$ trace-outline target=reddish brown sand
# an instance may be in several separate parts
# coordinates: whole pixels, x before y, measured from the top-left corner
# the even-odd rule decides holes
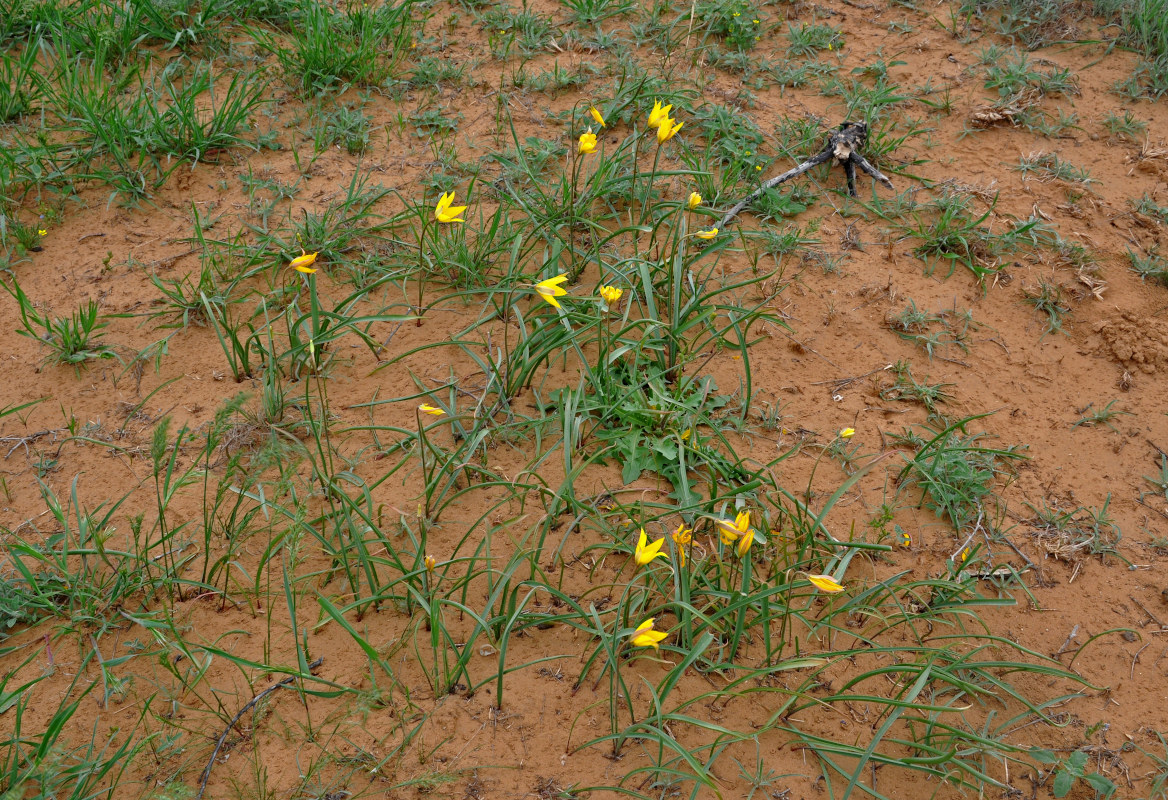
[[[790,324],[752,349],[757,401],[781,409],[781,429],[755,431],[735,444],[765,462],[803,438],[811,445],[851,426],[863,456],[892,451],[889,435],[925,420],[922,407],[880,395],[894,381],[888,366],[909,359],[917,380],[948,384],[951,417],[995,412],[973,424],[1001,445],[1025,445],[1028,459],[997,489],[1004,512],[996,523],[1034,564],[1014,606],[981,612],[991,631],[1074,668],[1091,686],[1028,677],[1020,683],[1036,699],[1083,693],[1053,710],[1066,727],[1028,726],[1008,733],[1011,744],[1092,748],[1091,768],[1111,776],[1121,797],[1147,797],[1154,765],[1128,743],[1155,751],[1154,731],[1168,732],[1168,578],[1165,574],[1168,498],[1150,482],[1168,445],[1168,287],[1143,282],[1129,268],[1127,250],[1147,251],[1165,239],[1165,227],[1134,213],[1128,201],[1147,195],[1168,206],[1167,110],[1163,103],[1129,103],[1108,90],[1134,66],[1134,56],[1095,45],[1051,47],[1034,55],[1073,69],[1081,94],[1045,100],[1044,109],[1077,112],[1080,127],[1053,141],[1007,124],[964,136],[973,113],[995,99],[984,87],[974,54],[995,37],[960,43],[927,17],[898,7],[827,0],[815,6],[847,32],[841,75],[884,49],[894,83],[950,87],[951,115],[910,106],[932,132],[909,141],[895,157],[926,160],[905,170],[933,182],[949,179],[999,195],[986,224],[998,231],[1036,214],[1091,252],[1096,267],[1082,273],[1047,251],[1010,263],[990,285],[980,287],[967,271],[926,273],[910,242],[880,223],[838,213],[846,198],[826,191],[811,210],[778,226],[820,218],[821,249],[839,261],[831,272],[817,259],[786,258],[774,310]],[[649,761],[634,747],[614,761],[605,747],[574,749],[607,729],[607,682],[573,691],[586,642],[563,627],[512,639],[508,656],[517,664],[551,654],[570,656],[509,674],[501,709],[492,683],[476,693],[432,696],[413,643],[429,636],[393,608],[350,620],[393,666],[399,681],[372,685],[368,661],[347,633],[321,616],[315,596],[334,590],[318,578],[303,577],[299,619],[321,679],[368,691],[360,700],[276,692],[230,736],[210,780],[207,797],[370,797],[387,796],[554,797],[569,786],[610,786]],[[3,424],[5,495],[0,524],[25,536],[55,532],[38,489],[36,464],[54,461],[42,480],[63,500],[74,480],[87,508],[131,495],[116,517],[154,513],[149,438],[162,416],[194,429],[206,424],[227,397],[260,389],[255,381],[235,383],[211,329],[193,326],[174,334],[159,367],[129,373],[112,361],[80,371],[45,365],[42,344],[13,334],[0,376],[2,406],[49,398]],[[58,315],[93,297],[113,319],[105,337],[128,357],[166,334],[144,319],[158,295],[149,275],[172,279],[198,270],[199,254],[189,242],[192,212],[223,219],[208,235],[226,235],[248,211],[238,177],[249,169],[289,182],[297,176],[294,159],[286,152],[230,153],[220,164],[178,169],[150,205],[122,210],[97,188],[68,203],[39,251],[13,269],[28,295]],[[197,697],[178,691],[155,653],[148,630],[115,613],[100,639],[101,659],[128,658],[116,668],[126,687],[103,704],[101,688],[84,699],[63,738],[71,744],[137,722],[142,702],[155,697],[142,733],[183,732],[179,749],[139,754],[112,797],[148,796],[170,781],[195,786],[226,717],[281,677],[214,658]],[[278,572],[272,597],[230,605],[213,596],[186,596],[170,609],[187,639],[253,662],[296,664]],[[357,168],[409,199],[423,196],[416,178],[434,168],[429,143],[389,124],[398,110],[386,99],[371,105],[379,129],[363,160],[333,148],[317,159],[292,207],[321,207],[343,190]],[[354,346],[330,371],[329,397],[338,427],[367,423],[369,399],[413,396],[417,385],[473,372],[466,360],[436,349],[382,371],[368,350]],[[36,731],[54,711],[93,645],[87,626],[62,634],[62,619],[50,619],[10,637],[2,664],[27,679],[46,673],[23,723]],[[913,541],[884,560],[854,563],[852,579],[939,574],[962,541],[908,492],[898,498],[895,519]],[[1066,551],[1041,533],[1031,508],[1100,509],[1107,502],[1124,560]],[[814,758],[780,731],[727,752],[751,769],[759,756],[793,798],[827,797]],[[441,100],[465,118],[455,140],[465,161],[493,150],[498,66],[469,72],[476,84]],[[965,349],[944,346],[932,358],[887,325],[911,300],[932,313],[968,308],[978,324]],[[781,115],[839,121],[843,108],[814,89],[768,88],[745,109],[768,134]],[[833,530],[865,529],[904,463],[895,452],[842,499],[829,520]],[[429,314],[423,326],[378,327],[385,360],[465,327],[475,309],[453,304]],[[600,98],[568,93],[556,97],[512,95],[510,110],[521,136],[564,137],[540,112]],[[1091,172],[1089,188],[1028,179],[1013,169],[1021,156],[1044,150]],[[762,693],[728,705],[701,701],[692,713],[739,730],[765,722],[778,699]],[[1063,286],[1072,306],[1062,332],[1044,333],[1044,319],[1025,299],[1041,279]],[[807,728],[853,742],[873,724],[863,706],[832,706]],[[881,769],[875,779],[882,794],[905,800],[947,795],[950,790],[907,772]],[[417,475],[380,487],[387,523],[417,510]],[[483,506],[455,507],[432,534],[431,551],[452,548]],[[1148,142],[1112,139],[1100,123],[1106,112],[1127,110],[1148,124]],[[457,62],[483,56],[481,33],[463,18],[442,55]],[[785,485],[801,492],[820,451],[810,447],[778,467]],[[709,69],[703,99],[733,105],[742,82]],[[589,566],[572,558],[588,543],[580,537],[565,544],[566,586],[588,586]],[[725,797],[745,796],[750,788],[726,756],[713,768]],[[172,518],[201,525],[202,495],[197,486],[175,499]],[[738,384],[740,361],[721,353],[706,367],[724,389]],[[414,402],[377,407],[376,423],[412,427]],[[492,468],[511,475],[529,463],[530,453],[499,446]],[[576,65],[594,54],[548,50],[529,69]],[[836,462],[824,461],[815,475],[815,491],[828,492],[844,478]],[[631,686],[634,674],[655,682],[668,665],[645,657],[628,664]],[[1107,426],[1074,423],[1113,400],[1122,413]],[[718,678],[691,677],[677,691],[688,698],[717,687]],[[239,555],[244,568],[258,558],[270,535],[262,531]],[[819,171],[799,180],[836,191],[843,174]],[[19,325],[15,303],[0,302],[0,327],[12,333]],[[470,665],[479,680],[490,674],[496,656],[485,649]],[[278,89],[276,109],[289,122],[304,110]],[[759,51],[779,59],[785,45],[781,24]],[[812,6],[778,6],[768,13],[809,21]],[[593,488],[621,485],[617,473],[601,470],[589,479]],[[1013,777],[1027,796],[1049,796],[1050,787]],[[889,35],[887,23],[905,18],[916,28],[909,36]],[[302,576],[325,567],[322,556],[303,553]],[[654,797],[662,792],[634,775],[624,785]],[[370,479],[384,466],[368,457],[354,469]],[[400,758],[379,765],[425,719]],[[369,440],[351,435],[342,448],[354,454]],[[402,201],[392,196],[380,211],[396,214]],[[81,685],[101,676],[91,659]],[[897,193],[917,183],[894,174]],[[1025,563],[1004,550],[995,563]],[[611,578],[621,565],[603,564],[597,571]],[[305,153],[312,143],[285,131]],[[1081,783],[1071,797],[1092,796]]]

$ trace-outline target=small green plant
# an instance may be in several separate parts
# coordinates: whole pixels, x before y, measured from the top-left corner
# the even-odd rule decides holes
[[[626,15],[636,8],[634,0],[560,0],[560,3],[568,9],[571,20],[582,25],[594,25],[606,19]]]
[[[1162,495],[1165,500],[1168,500],[1168,455],[1161,453],[1159,467],[1160,471],[1158,475],[1154,476],[1144,476],[1144,480],[1156,487],[1156,491],[1152,493]],[[1146,493],[1140,493],[1142,498]]]
[[[1006,474],[1011,463],[1026,457],[1016,446],[993,448],[980,446],[986,434],[964,434],[969,423],[988,415],[984,414],[959,420],[938,430],[926,427],[924,432],[932,434],[911,457],[906,456],[907,463],[898,477],[903,484],[917,486],[922,492],[921,503],[949,522],[957,530],[967,529],[987,513],[985,505],[993,493],[995,479]]]
[[[825,24],[803,24],[799,25],[788,23],[788,43],[787,51],[790,58],[806,58],[816,56],[822,51],[838,51],[843,49],[844,43],[842,29]]]
[[[1092,412],[1093,403],[1088,405],[1082,412],[1083,416],[1070,427],[1074,428],[1082,427],[1092,427],[1102,424],[1114,431],[1119,432],[1111,422],[1117,417],[1123,415],[1132,415],[1132,412],[1112,409],[1117,400],[1113,399],[1102,408]]]
[[[467,64],[436,56],[425,56],[417,61],[409,78],[409,83],[416,88],[436,88],[443,84],[460,85],[468,68]]]
[[[937,264],[949,264],[948,275],[952,275],[958,265],[963,265],[980,281],[1000,270],[1003,256],[1018,249],[1038,228],[1038,220],[1017,221],[1011,229],[998,233],[991,232],[984,224],[994,212],[996,197],[987,210],[977,215],[971,208],[973,199],[970,195],[953,190],[944,189],[932,201],[922,204],[913,203],[907,208],[900,208],[894,202],[879,201],[870,207],[909,237],[919,241],[913,252],[924,261],[928,270],[932,271]],[[904,216],[911,218],[909,222],[901,221]]]
[[[1095,182],[1086,168],[1078,167],[1060,159],[1055,153],[1037,152],[1022,157],[1018,165],[1014,169],[1026,176],[1034,175],[1039,181],[1044,182],[1055,180],[1084,184],[1084,185]]]
[[[1067,299],[1067,292],[1061,285],[1040,278],[1036,287],[1026,288],[1023,292],[1025,301],[1046,317],[1046,322],[1043,335],[1059,332],[1063,332],[1063,324],[1066,316],[1072,311]]]
[[[1039,545],[1052,557],[1069,562],[1076,562],[1085,555],[1114,555],[1124,558],[1117,549],[1122,533],[1109,514],[1110,493],[1100,509],[1079,506],[1066,511],[1043,502],[1042,508],[1027,504],[1036,516],[1030,523],[1031,534]]]
[[[312,128],[315,150],[319,152],[333,145],[342,145],[351,155],[358,155],[365,151],[369,143],[370,118],[360,109],[341,106],[333,110],[315,117]]]
[[[710,34],[720,39],[738,51],[743,52],[751,50],[760,39],[766,22],[759,5],[748,0],[701,0],[694,6],[697,18]]]
[[[107,321],[100,319],[98,302],[92,298],[69,317],[52,318],[38,311],[17,282],[4,286],[18,303],[23,329],[17,332],[45,344],[51,349],[45,362],[72,365],[78,372],[89,360],[112,358],[116,356],[114,349],[106,344],[95,334],[107,325]]]
[[[1114,794],[1118,787],[1110,778],[1096,772],[1086,772],[1089,756],[1086,750],[1076,750],[1065,759],[1061,759],[1054,753],[1044,750],[1033,750],[1032,755],[1040,762],[1056,766],[1051,790],[1055,798],[1062,798],[1069,794],[1077,781],[1082,780],[1096,792],[1096,796],[1105,800]]]
[[[1125,109],[1121,117],[1117,111],[1108,112],[1102,119],[1102,124],[1109,134],[1114,138],[1126,140],[1135,140],[1142,136],[1147,129],[1148,123],[1135,117],[1130,110]]]
[[[946,390],[951,384],[932,384],[917,382],[912,373],[910,364],[906,361],[899,361],[892,367],[896,382],[879,390],[880,397],[885,400],[918,402],[924,406],[930,414],[934,414],[938,403],[946,402],[952,398]]]
[[[1078,94],[1078,85],[1069,68],[1061,68],[1048,62],[1039,67],[1024,53],[1016,53],[1013,58],[1005,59],[989,64],[986,68],[985,88],[996,90],[1003,97],[1016,95],[1030,88],[1044,95],[1052,96]]]
[[[1144,254],[1140,254],[1130,249],[1127,250],[1128,255],[1131,266],[1131,270],[1141,277],[1141,280],[1154,280],[1168,287],[1168,261],[1160,256],[1158,248],[1154,247]]]
[[[408,50],[414,23],[410,14],[415,0],[380,5],[354,4],[345,10],[308,0],[301,0],[297,12],[297,24],[290,28],[292,38],[288,46],[271,35],[262,37],[259,45],[275,55],[289,84],[304,96],[317,96],[340,91],[350,86],[374,87],[386,82]]]
[[[1161,206],[1156,203],[1154,199],[1145,193],[1138,201],[1129,198],[1129,203],[1134,208],[1137,213],[1143,214],[1162,224],[1168,224],[1168,206]]]

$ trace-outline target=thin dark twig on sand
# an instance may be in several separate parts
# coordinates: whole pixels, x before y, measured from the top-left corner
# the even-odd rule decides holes
[[[849,194],[853,197],[857,195],[855,183],[857,165],[863,171],[891,189],[892,182],[877,169],[859,152],[866,142],[868,126],[861,122],[843,122],[831,136],[823,150],[797,166],[765,182],[753,193],[730,209],[718,222],[717,229],[722,230],[743,210],[769,190],[806,172],[816,166],[833,159],[844,167],[848,182]]]
[[[214,750],[202,774],[196,800],[201,800],[217,757],[225,742],[228,735],[242,717],[246,713],[256,705],[265,697],[276,690],[289,685],[302,676],[298,675],[291,675],[262,691],[254,697],[242,708],[237,712],[218,739]],[[324,659],[321,657],[309,664],[309,670],[314,670],[322,665]]]

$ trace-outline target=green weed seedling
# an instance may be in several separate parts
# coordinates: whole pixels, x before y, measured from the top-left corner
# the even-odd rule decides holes
[[[370,133],[370,119],[361,109],[342,105],[329,112],[314,115],[311,131],[317,153],[333,145],[342,145],[350,155],[362,154],[368,146]]]
[[[1036,287],[1024,289],[1023,293],[1025,301],[1046,317],[1043,335],[1059,332],[1065,333],[1063,326],[1066,316],[1072,311],[1068,303],[1066,290],[1059,284],[1048,281],[1040,278]]]
[[[1156,203],[1154,199],[1145,193],[1140,200],[1129,199],[1129,204],[1139,213],[1147,216],[1163,225],[1168,223],[1168,206],[1161,206]]]
[[[788,54],[792,59],[814,57],[824,51],[841,51],[844,46],[844,40],[841,28],[836,28],[826,24],[796,24],[788,23]]]
[[[1105,425],[1112,430],[1118,432],[1117,428],[1111,424],[1112,420],[1121,415],[1132,415],[1132,412],[1112,409],[1117,400],[1113,399],[1101,409],[1091,412],[1090,411],[1094,403],[1088,405],[1083,411],[1083,415],[1079,420],[1072,424],[1072,428],[1081,427],[1093,427],[1100,424]]]
[[[1018,165],[1014,169],[1027,177],[1033,176],[1041,182],[1048,182],[1054,180],[1085,185],[1095,182],[1086,168],[1078,167],[1060,159],[1055,153],[1038,152],[1022,157]]]
[[[1072,75],[1070,69],[1047,63],[1040,67],[1026,55],[1015,51],[1012,58],[1002,59],[988,65],[985,71],[986,78],[985,85],[987,89],[996,90],[1003,97],[1013,96],[1029,89],[1033,89],[1043,95],[1052,96],[1078,94],[1077,82]]]
[[[1125,109],[1121,117],[1117,111],[1108,112],[1101,121],[1103,126],[1113,138],[1134,141],[1142,137],[1148,126],[1147,122],[1139,119],[1129,110]]]
[[[1117,791],[1118,787],[1110,778],[1096,772],[1086,772],[1089,756],[1085,750],[1075,750],[1064,760],[1049,750],[1033,750],[1032,755],[1042,763],[1056,765],[1051,791],[1055,798],[1063,798],[1069,794],[1077,781],[1081,780],[1088,784],[1096,793],[1097,797],[1103,800],[1110,797]]]
[[[1127,250],[1131,266],[1131,270],[1140,276],[1142,280],[1152,280],[1168,287],[1168,261],[1160,256],[1158,247],[1153,247],[1142,255],[1130,249]]]
[[[932,434],[907,461],[898,478],[905,485],[914,485],[922,490],[922,503],[959,530],[967,528],[986,512],[982,505],[992,496],[995,480],[1007,474],[1011,463],[1026,457],[1017,446],[991,448],[980,446],[986,434],[968,434],[964,432],[970,423],[987,415],[963,418],[938,430],[926,426],[924,434]]]
[[[893,368],[895,379],[894,384],[880,389],[879,395],[883,400],[917,402],[923,405],[930,415],[935,414],[937,404],[953,399],[946,389],[954,384],[935,384],[921,383],[916,381],[912,374],[910,364],[906,361],[898,361]]]
[[[17,282],[13,280],[6,288],[17,301],[23,327],[18,333],[43,343],[49,347],[50,353],[45,359],[46,363],[67,364],[73,366],[77,373],[89,360],[116,358],[115,350],[103,342],[97,332],[109,324],[105,319],[100,319],[98,302],[92,299],[82,305],[69,317],[51,318],[37,310]]]

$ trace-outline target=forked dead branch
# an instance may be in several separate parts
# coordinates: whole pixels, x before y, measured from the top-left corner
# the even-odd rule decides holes
[[[814,167],[833,159],[844,168],[848,183],[849,195],[855,197],[857,193],[855,184],[856,166],[886,186],[892,189],[892,182],[869,162],[860,152],[866,143],[868,133],[866,124],[862,122],[843,122],[831,135],[823,150],[797,166],[767,181],[746,198],[731,208],[718,222],[717,227],[720,231],[740,213],[768,190],[805,173]]]

